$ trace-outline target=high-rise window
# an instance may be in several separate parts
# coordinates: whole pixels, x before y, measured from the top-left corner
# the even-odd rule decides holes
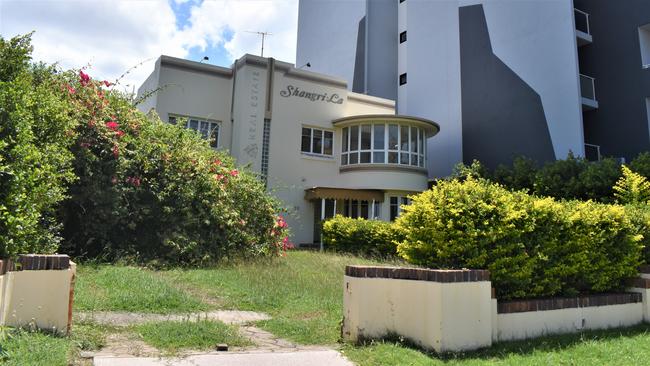
[[[407,83],[407,73],[404,73],[399,76],[399,85],[403,85]]]
[[[650,23],[642,26],[638,28],[641,56],[641,64],[644,69],[650,68]]]
[[[399,42],[402,43],[406,42],[407,38],[407,33],[408,32],[404,31],[400,33],[399,38]]]

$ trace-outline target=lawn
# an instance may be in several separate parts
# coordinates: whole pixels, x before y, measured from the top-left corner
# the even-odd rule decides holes
[[[133,267],[109,265],[80,265],[75,294],[75,310],[105,310],[170,313],[215,309],[235,309],[261,311],[272,315],[272,320],[260,322],[259,326],[279,336],[304,344],[336,345],[339,340],[342,305],[342,277],[345,264],[373,262],[349,256],[298,251],[289,253],[287,257],[242,264],[228,264],[208,269],[174,269],[157,271]],[[642,325],[635,328],[550,337],[528,341],[500,343],[491,348],[475,352],[437,356],[395,341],[376,342],[362,346],[342,345],[345,355],[360,365],[493,365],[587,365],[598,364],[631,365],[650,364],[650,326]],[[112,331],[92,324],[75,324],[72,337],[60,338],[39,333],[19,332],[1,343],[5,362],[10,365],[64,365],[82,349],[96,349],[102,345],[104,335]],[[243,346],[247,340],[239,338],[233,328],[212,322],[194,324],[179,322],[162,322],[132,327],[126,330],[138,335],[142,340],[167,352],[174,352],[187,348],[211,348],[216,342]]]

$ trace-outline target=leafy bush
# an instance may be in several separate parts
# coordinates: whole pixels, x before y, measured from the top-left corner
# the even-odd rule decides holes
[[[473,175],[491,180],[513,190],[526,190],[530,193],[542,196],[547,196],[562,199],[596,200],[601,202],[610,203],[614,201],[614,197],[612,188],[621,175],[619,162],[615,159],[607,158],[597,162],[588,161],[582,158],[578,158],[570,154],[567,159],[548,162],[540,168],[534,160],[524,157],[519,157],[514,160],[512,166],[501,165],[491,172],[481,166],[479,162],[475,162],[469,167],[459,167],[456,171],[465,171],[469,170],[481,172]]]
[[[0,258],[14,256],[20,253],[55,253],[61,238],[58,231],[60,226],[56,218],[56,209],[65,196],[66,185],[74,179],[71,162],[73,158],[69,148],[73,141],[75,121],[69,118],[71,107],[57,88],[58,84],[53,75],[53,69],[42,65],[30,65],[30,35],[5,40],[0,36]]]
[[[572,296],[579,293],[608,291],[622,289],[627,278],[635,276],[641,257],[640,230],[629,218],[624,207],[620,206],[578,201],[560,202],[550,198],[539,198],[520,191],[512,192],[499,185],[483,179],[469,178],[463,182],[457,180],[441,181],[430,190],[414,197],[411,205],[406,207],[396,224],[405,237],[398,245],[398,253],[411,263],[439,268],[465,268],[488,269],[499,298],[504,299],[560,295]]]
[[[82,71],[78,75],[67,74],[70,101],[78,107],[77,120],[86,121],[79,126],[77,143],[72,150],[75,155],[75,172],[80,179],[70,187],[71,197],[65,204],[65,248],[74,254],[91,256],[106,255],[112,256],[132,255],[144,260],[189,263],[211,262],[224,257],[276,254],[281,251],[286,235],[286,223],[275,215],[280,209],[278,202],[267,194],[261,181],[252,173],[236,169],[232,158],[225,153],[215,151],[196,132],[161,122],[156,116],[146,116],[135,110],[128,100],[118,93],[106,88],[110,83],[93,80]]]
[[[6,42],[0,39],[0,106],[0,186],[0,225],[1,255],[11,255],[21,252],[51,252],[57,250],[60,240],[56,228],[63,225],[61,250],[73,255],[111,259],[127,255],[145,261],[155,260],[174,263],[198,263],[211,262],[225,257],[279,254],[288,244],[286,223],[278,214],[281,208],[277,200],[268,195],[262,183],[252,172],[236,170],[232,158],[225,153],[215,151],[195,132],[161,122],[156,116],[145,116],[134,108],[129,97],[115,90],[111,82],[94,80],[83,71],[60,72],[51,67],[29,65],[29,36]]]
[[[326,248],[341,252],[371,256],[387,257],[396,255],[396,248],[397,242],[401,240],[402,236],[392,223],[378,220],[367,220],[362,218],[354,219],[338,215],[333,218],[326,221],[323,225],[323,242]]]
[[[650,182],[644,177],[634,172],[624,165],[622,167],[622,172],[623,176],[617,181],[615,186],[613,187],[615,196],[618,202],[622,204],[647,204],[650,200]]]

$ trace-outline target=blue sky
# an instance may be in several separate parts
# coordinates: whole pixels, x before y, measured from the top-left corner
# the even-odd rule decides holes
[[[135,65],[148,60],[129,74],[123,86],[129,90],[140,85],[153,69],[153,62],[162,54],[199,61],[205,56],[209,57],[208,63],[228,67],[234,60],[246,53],[259,54],[261,40],[259,36],[246,31],[264,31],[273,33],[265,42],[264,55],[273,57],[283,61],[294,62],[295,56],[298,0],[91,0],[0,0],[0,35],[5,38],[33,31],[34,59],[51,63],[57,62],[64,68],[79,68],[89,64],[91,75],[98,78],[113,79]]]

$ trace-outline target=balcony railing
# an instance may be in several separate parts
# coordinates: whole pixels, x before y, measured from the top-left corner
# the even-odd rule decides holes
[[[597,145],[585,143],[585,156],[586,160],[591,161],[600,161],[602,160],[602,156],[600,150],[600,145]]]
[[[576,29],[588,35],[591,35],[590,30],[589,18],[589,14],[583,11],[574,8],[574,13]]]
[[[586,75],[580,74],[580,78],[581,96],[584,98],[595,101],[596,100],[595,89],[595,79],[592,77]]]

